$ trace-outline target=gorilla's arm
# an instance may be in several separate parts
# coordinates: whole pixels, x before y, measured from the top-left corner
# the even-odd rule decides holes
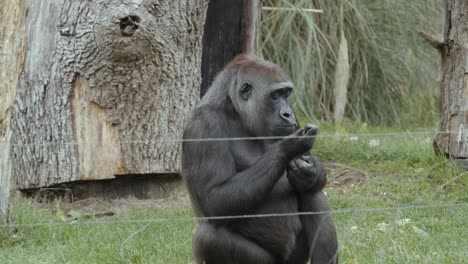
[[[203,214],[207,216],[250,214],[264,199],[284,172],[289,161],[279,144],[275,144],[250,167],[240,172],[236,172],[236,165],[231,152],[231,141],[207,141],[197,142],[184,142],[183,172],[186,178],[187,184]],[[226,120],[220,120],[215,114],[205,111],[187,127],[183,138],[219,138],[226,137],[226,129],[230,128]]]
[[[319,214],[313,215],[300,215],[301,223],[306,234],[311,254],[311,263],[338,263],[336,232],[330,213],[326,196],[322,190],[326,184],[326,172],[322,163],[316,157],[306,154],[292,161],[288,168],[288,179],[295,188],[298,194],[298,204],[300,212],[316,212]]]
[[[323,191],[321,191],[314,193],[312,192],[299,194],[299,210],[302,212],[322,212],[316,215],[300,215],[302,225],[308,241],[311,263],[328,263],[333,264],[338,263],[338,246],[335,226],[330,213],[323,213],[329,211],[327,199]]]

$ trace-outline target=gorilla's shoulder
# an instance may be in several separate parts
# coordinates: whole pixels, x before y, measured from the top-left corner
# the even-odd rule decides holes
[[[198,138],[221,137],[226,134],[226,130],[229,126],[228,122],[222,109],[218,107],[210,105],[202,105],[193,110],[192,115],[189,121],[186,126],[184,134],[184,138]]]
[[[193,110],[191,118],[191,122],[198,122],[209,123],[218,124],[224,120],[225,119],[225,115],[222,108],[218,106],[208,105],[210,104],[207,104],[199,106],[197,108]]]

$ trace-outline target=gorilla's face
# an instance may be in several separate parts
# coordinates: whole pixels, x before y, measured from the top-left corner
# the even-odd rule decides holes
[[[297,126],[297,122],[294,114],[288,102],[288,99],[293,89],[293,84],[282,70],[277,66],[273,64],[265,62],[266,63],[253,63],[249,65],[244,65],[239,71],[238,77],[235,83],[235,94],[230,94],[235,106],[246,128],[255,136],[286,136],[294,132]]]
[[[269,94],[267,91],[265,101],[265,106],[269,108],[268,114],[266,117],[266,122],[265,126],[267,127],[269,131],[268,135],[273,136],[285,136],[290,134],[294,132],[297,126],[296,118],[288,102],[288,98],[292,92],[292,83],[287,82],[285,83],[278,83],[274,84],[271,88]]]

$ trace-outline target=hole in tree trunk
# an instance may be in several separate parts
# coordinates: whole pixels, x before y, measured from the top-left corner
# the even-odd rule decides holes
[[[123,36],[132,36],[137,29],[138,29],[141,18],[137,16],[133,15],[130,15],[120,19],[120,26],[121,32]]]

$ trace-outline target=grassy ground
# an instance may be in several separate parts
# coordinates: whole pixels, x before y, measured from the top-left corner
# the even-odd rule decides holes
[[[347,165],[357,169],[348,168],[342,172],[365,174],[369,178],[363,185],[353,184],[326,189],[333,210],[341,247],[340,252],[341,263],[465,263],[468,258],[467,196],[468,176],[445,160],[434,156],[431,145],[432,134],[391,134],[399,131],[391,129],[369,128],[365,125],[356,125],[336,130],[322,125],[321,136],[318,140],[314,152],[325,161]],[[78,210],[70,213],[78,220],[70,224],[71,219],[64,217],[67,209],[59,204],[55,205],[59,210],[45,209],[32,201],[19,199],[14,204],[12,219],[17,227],[0,227],[0,263],[190,263],[191,237],[196,225],[196,221],[183,219],[193,215],[185,200],[173,202],[168,206],[120,206],[115,216],[85,219]],[[137,222],[157,218],[169,219],[167,221]],[[52,223],[51,225],[21,226],[36,223]],[[381,133],[372,137],[370,133]]]

